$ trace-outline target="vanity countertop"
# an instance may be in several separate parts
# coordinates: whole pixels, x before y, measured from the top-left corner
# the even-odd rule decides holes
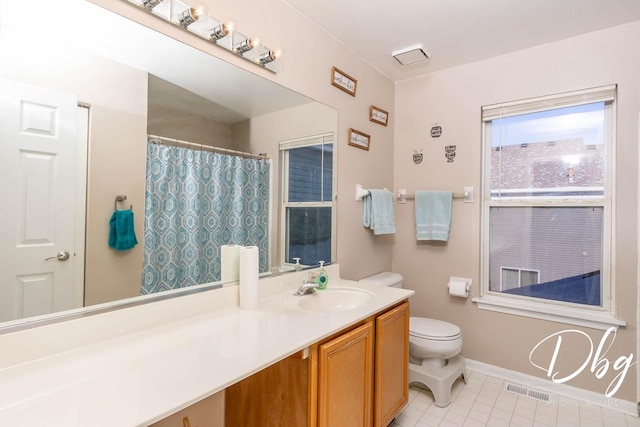
[[[213,394],[246,377],[324,338],[408,298],[414,291],[369,285],[339,279],[338,265],[327,268],[330,276],[329,287],[344,286],[363,288],[375,293],[375,298],[362,307],[346,311],[314,312],[299,308],[294,299],[291,294],[306,274],[302,272],[264,279],[260,281],[261,297],[258,309],[247,310],[238,308],[238,287],[228,287],[104,314],[100,324],[92,319],[98,336],[111,324],[117,330],[123,322],[129,322],[126,332],[104,339],[86,339],[84,345],[70,345],[49,354],[0,368],[0,425],[25,426],[130,426],[147,425]],[[93,333],[81,325],[96,315],[46,329],[28,334],[31,347],[34,334],[55,332],[63,340],[69,339],[64,334]],[[0,349],[8,343],[20,345],[18,338],[0,338]],[[184,307],[189,307],[193,314],[183,315]]]

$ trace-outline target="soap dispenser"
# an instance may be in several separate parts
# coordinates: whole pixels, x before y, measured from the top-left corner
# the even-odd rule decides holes
[[[316,278],[316,282],[319,286],[318,289],[322,290],[326,289],[329,279],[329,277],[327,273],[324,268],[324,261],[319,261],[320,265],[320,268],[317,274]]]
[[[295,263],[294,267],[295,271],[301,271],[302,267],[300,263],[300,258],[298,257],[296,257],[292,259],[296,260],[295,261]]]

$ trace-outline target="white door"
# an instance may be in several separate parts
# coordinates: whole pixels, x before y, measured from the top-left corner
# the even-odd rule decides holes
[[[0,187],[1,212],[0,217],[0,322],[45,314],[74,307],[74,235],[77,212],[76,200],[77,128],[77,100],[75,96],[0,78],[0,169],[2,176]]]

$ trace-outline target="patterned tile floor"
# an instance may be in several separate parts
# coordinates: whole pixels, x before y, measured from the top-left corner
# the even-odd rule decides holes
[[[432,392],[411,386],[409,396],[409,403],[389,427],[509,427],[513,426],[522,427],[640,427],[640,419],[617,411],[562,397],[554,397],[552,403],[542,402],[505,391],[503,380],[470,371],[468,384],[464,385],[461,379],[454,384],[452,392],[453,400],[452,404],[445,408],[439,408],[435,406]]]

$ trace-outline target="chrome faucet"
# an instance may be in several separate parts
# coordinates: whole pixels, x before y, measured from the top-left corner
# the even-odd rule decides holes
[[[317,277],[315,272],[310,272],[308,278],[304,280],[302,284],[294,294],[294,295],[299,296],[307,295],[315,292],[315,290],[321,285],[315,282]]]

